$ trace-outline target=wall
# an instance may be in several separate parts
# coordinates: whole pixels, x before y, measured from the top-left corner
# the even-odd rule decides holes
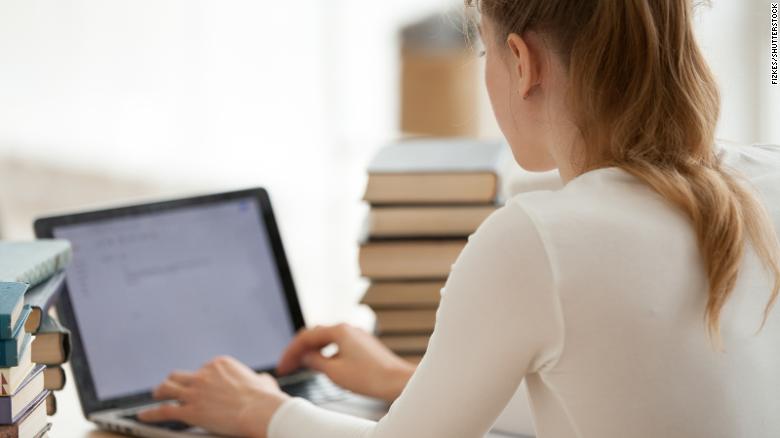
[[[120,179],[142,180],[168,194],[262,185],[271,191],[296,275],[311,314],[322,320],[333,318],[359,295],[354,246],[364,211],[360,201],[366,161],[377,147],[397,135],[397,28],[442,7],[459,8],[458,0],[397,0],[368,2],[355,0],[299,0],[295,2],[263,0],[3,0],[0,4],[0,157],[59,166],[73,172],[104,174]],[[722,86],[724,106],[718,135],[738,141],[780,141],[777,86],[768,87],[768,3],[757,1],[714,0],[712,8],[700,7],[696,24],[702,44]],[[480,116],[485,137],[499,135],[483,92]],[[19,180],[0,176],[0,183],[14,192]],[[47,187],[27,187],[40,199]]]

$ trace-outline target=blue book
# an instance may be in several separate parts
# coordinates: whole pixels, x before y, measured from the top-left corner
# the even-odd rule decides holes
[[[31,308],[32,312],[26,323],[25,330],[31,333],[36,333],[40,328],[43,317],[54,304],[59,297],[65,284],[65,271],[60,271],[44,282],[35,287],[28,290],[24,296],[24,303]]]
[[[0,241],[0,281],[27,282],[32,288],[66,267],[72,255],[71,245],[68,241],[59,239],[43,239],[32,241]]]
[[[0,388],[0,396],[7,396],[14,393],[23,381],[30,373],[36,364],[32,360],[32,335],[26,334],[20,350],[18,365],[11,367],[0,368],[0,384],[3,384]]]
[[[31,334],[27,333],[24,329],[26,321],[32,311],[29,307],[24,306],[21,314],[15,328],[11,339],[4,339],[0,340],[0,368],[13,367],[19,365],[20,358],[23,352],[27,339]]]
[[[17,282],[0,282],[0,339],[9,339],[14,337],[13,334],[24,307],[24,295],[28,288],[27,283]]]

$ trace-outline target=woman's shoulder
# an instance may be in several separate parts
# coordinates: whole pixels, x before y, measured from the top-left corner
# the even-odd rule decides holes
[[[605,167],[586,172],[574,178],[558,189],[531,191],[517,194],[508,199],[503,209],[513,211],[521,211],[530,216],[532,220],[541,221],[545,225],[567,226],[569,224],[576,225],[616,217],[613,210],[624,211],[627,206],[657,202],[658,196],[648,187],[622,169],[614,167]]]
[[[531,235],[536,234],[536,225],[523,204],[516,201],[518,195],[509,199],[505,204],[489,215],[477,229],[468,239],[470,244],[476,241],[484,242],[489,241],[495,245],[503,246],[509,243],[509,246],[514,246],[515,241],[524,241]]]
[[[581,240],[587,241],[605,234],[636,233],[639,226],[646,230],[668,233],[687,231],[688,221],[685,216],[649,186],[624,170],[616,167],[606,167],[583,173],[560,187],[548,190],[537,190],[513,195],[481,227],[481,235],[492,235],[497,239],[508,236],[538,233],[549,242],[563,240],[568,244]],[[775,210],[780,203],[780,146],[767,144],[743,145],[721,143],[715,146],[723,164],[743,176],[762,196],[769,210]]]
[[[537,191],[518,194],[509,199],[503,209],[499,210],[500,216],[496,222],[500,224],[510,222],[513,217],[528,217],[523,223],[524,228],[531,225],[544,243],[546,250],[551,253],[560,252],[576,254],[580,252],[595,254],[603,247],[603,242],[620,241],[633,242],[639,240],[639,235],[674,236],[682,240],[689,232],[689,223],[683,212],[679,211],[652,189],[632,175],[621,169],[612,167],[590,171],[571,180],[562,188],[555,190]]]

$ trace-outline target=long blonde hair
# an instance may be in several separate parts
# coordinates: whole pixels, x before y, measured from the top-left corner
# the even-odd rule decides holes
[[[583,171],[608,166],[619,167],[640,179],[689,216],[696,234],[709,282],[709,293],[705,311],[705,323],[709,336],[720,345],[720,314],[735,285],[747,240],[751,244],[775,280],[761,325],[765,323],[780,289],[780,250],[776,233],[765,209],[745,183],[721,164],[713,147],[715,127],[719,112],[719,96],[717,86],[694,38],[691,17],[693,4],[688,0],[466,0],[467,6],[477,6],[492,22],[502,46],[510,33],[521,35],[528,30],[537,31],[552,43],[568,70],[571,91],[569,103],[586,145],[576,164]]]

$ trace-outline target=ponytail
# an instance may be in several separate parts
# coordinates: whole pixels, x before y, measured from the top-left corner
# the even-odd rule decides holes
[[[570,86],[569,104],[586,144],[580,155],[571,159],[582,172],[605,166],[618,166],[643,181],[689,217],[696,235],[709,282],[708,300],[704,311],[705,325],[710,338],[720,346],[720,314],[736,283],[746,244],[750,243],[775,280],[763,316],[762,328],[780,292],[780,244],[767,212],[746,184],[721,164],[714,149],[714,132],[719,113],[719,96],[716,83],[694,39],[691,16],[692,6],[689,0],[466,0],[468,5],[476,5],[493,22],[502,46],[509,34],[535,30],[552,42],[568,70]]]

